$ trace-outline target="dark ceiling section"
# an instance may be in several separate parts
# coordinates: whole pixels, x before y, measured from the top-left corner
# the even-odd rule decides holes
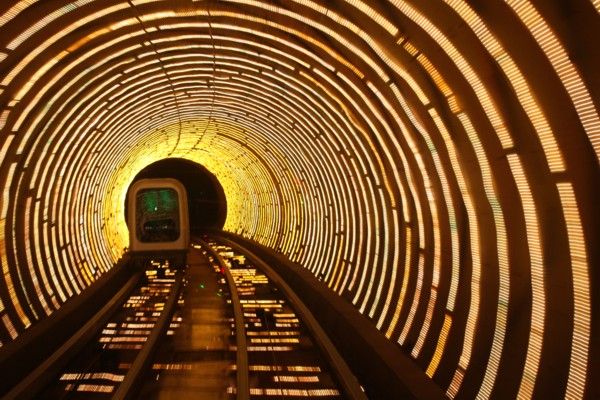
[[[141,179],[162,178],[173,178],[179,180],[185,187],[187,192],[190,224],[193,233],[198,233],[206,229],[221,229],[225,223],[227,212],[227,204],[224,191],[217,178],[203,166],[188,160],[176,158],[170,158],[151,163],[136,175],[132,183]],[[127,209],[127,200],[125,205]]]

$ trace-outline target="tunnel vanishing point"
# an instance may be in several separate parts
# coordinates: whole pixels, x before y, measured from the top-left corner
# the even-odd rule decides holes
[[[600,0],[291,0],[287,1],[103,0],[3,0],[0,11],[0,354],[104,275],[128,250],[128,230],[123,216],[126,191],[136,175],[150,164],[174,157],[199,164],[218,179],[227,201],[227,214],[223,229],[260,243],[306,269],[359,312],[448,398],[600,398],[600,373],[600,117]]]

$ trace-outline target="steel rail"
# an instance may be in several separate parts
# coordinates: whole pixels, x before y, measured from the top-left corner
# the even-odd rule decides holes
[[[296,311],[298,313],[327,359],[341,387],[347,398],[355,400],[368,400],[358,381],[327,335],[308,308],[279,274],[258,256],[245,247],[225,237],[219,235],[215,235],[219,241],[227,245],[243,254],[263,272],[277,286],[281,289]]]
[[[70,358],[71,355],[77,352],[97,334],[99,327],[105,324],[117,308],[124,302],[128,294],[137,286],[141,273],[136,273],[127,282],[105,305],[73,335],[49,357],[2,397],[2,399],[33,399],[42,390],[60,369],[64,367]]]
[[[151,362],[159,340],[164,334],[170,324],[171,319],[177,302],[184,275],[182,271],[178,271],[175,278],[175,282],[172,287],[166,304],[150,335],[129,369],[123,381],[119,386],[112,398],[114,400],[124,400],[132,397],[139,383]]]
[[[248,365],[247,345],[244,319],[243,312],[236,286],[232,276],[223,259],[218,252],[213,249],[209,244],[198,238],[193,239],[197,242],[215,258],[223,271],[230,291],[232,306],[233,305],[236,336],[236,344],[237,348],[236,357],[236,385],[237,383],[236,394],[237,400],[248,400],[250,396]]]

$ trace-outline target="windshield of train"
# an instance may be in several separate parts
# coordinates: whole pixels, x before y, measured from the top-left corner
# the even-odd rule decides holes
[[[140,190],[137,194],[136,199],[136,231],[138,239],[142,242],[168,242],[177,240],[180,234],[179,217],[179,201],[177,192],[169,188],[152,188]]]

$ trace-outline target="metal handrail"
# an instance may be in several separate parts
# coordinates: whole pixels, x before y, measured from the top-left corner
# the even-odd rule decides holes
[[[236,336],[236,345],[237,349],[236,356],[236,383],[237,387],[236,391],[237,400],[248,400],[250,396],[248,365],[247,345],[243,312],[236,286],[230,271],[227,267],[224,260],[219,253],[214,250],[208,243],[198,238],[193,240],[197,242],[215,258],[223,271],[230,291],[232,305],[234,312],[234,317]]]

